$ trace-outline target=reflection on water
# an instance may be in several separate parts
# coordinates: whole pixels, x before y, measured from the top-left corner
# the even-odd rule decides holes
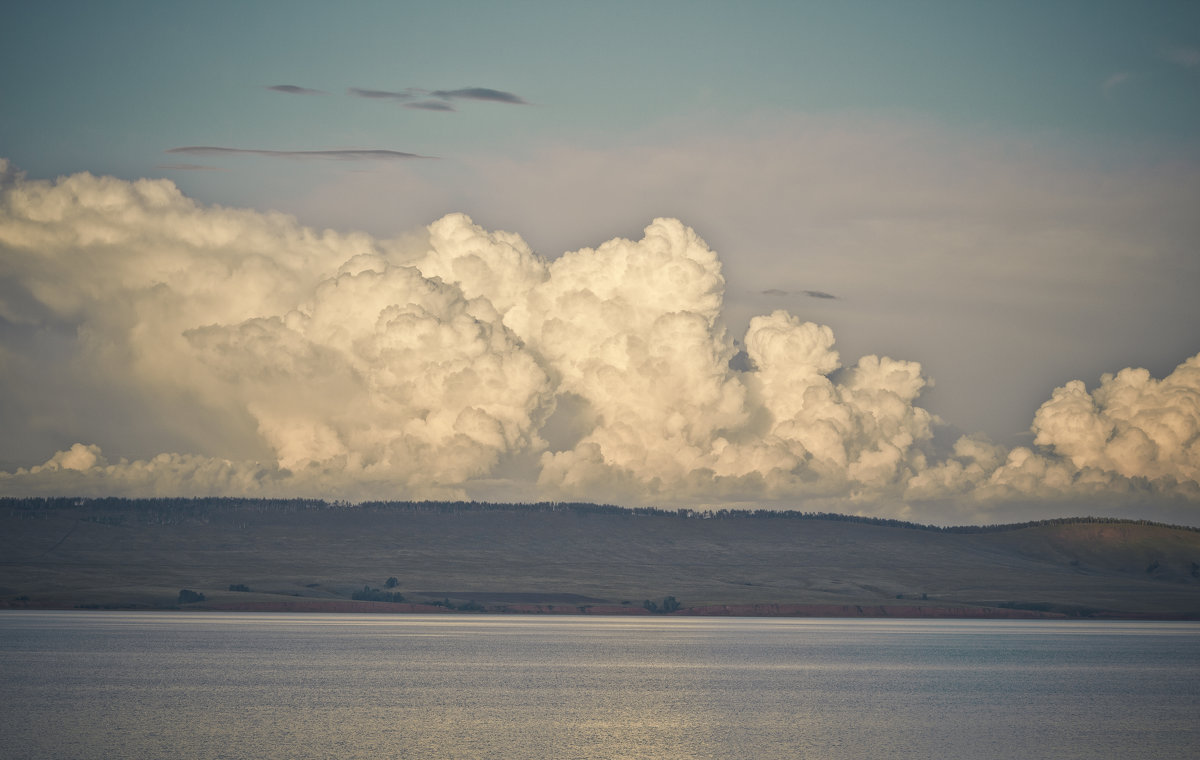
[[[844,620],[48,612],[0,613],[0,729],[6,757],[133,758],[708,758],[1191,758],[1200,744],[1200,625],[1194,623]]]

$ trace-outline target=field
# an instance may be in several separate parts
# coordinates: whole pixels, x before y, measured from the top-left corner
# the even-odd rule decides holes
[[[828,515],[790,516],[743,512],[719,516],[581,505],[375,504],[352,506],[306,501],[186,500],[6,500],[0,500],[0,606],[306,610],[575,612],[648,614],[642,603],[673,597],[682,605],[677,614],[776,614],[947,616],[1062,616],[1200,618],[1200,531],[1148,523],[1082,519],[980,529],[940,529]],[[365,587],[403,594],[404,604],[352,600]],[[181,588],[204,595],[204,600],[180,605]]]

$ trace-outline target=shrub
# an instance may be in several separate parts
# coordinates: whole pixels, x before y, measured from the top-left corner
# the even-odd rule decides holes
[[[360,601],[375,601],[397,603],[406,601],[400,592],[394,592],[384,591],[364,585],[365,586],[359,591],[352,592],[352,599]]]
[[[661,607],[656,603],[646,599],[643,603],[643,607],[653,614],[667,614],[681,609],[681,603],[673,596],[668,596],[663,599]]]

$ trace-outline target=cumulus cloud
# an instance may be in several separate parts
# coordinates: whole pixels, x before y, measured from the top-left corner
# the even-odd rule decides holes
[[[250,462],[237,462],[210,457],[164,453],[147,460],[108,462],[97,446],[76,443],[69,449],[57,452],[42,465],[17,469],[14,473],[0,472],[0,489],[7,490],[8,484],[16,484],[14,492],[29,495],[48,495],[110,496],[115,494],[131,497],[198,497],[219,494],[254,496],[286,495],[303,496],[306,492],[301,483],[284,481],[276,469]]]
[[[287,150],[247,149],[213,146],[183,146],[166,150],[165,153],[201,156],[251,155],[263,157],[295,159],[369,160],[398,160],[430,157],[387,149],[346,149],[324,150]]]
[[[1036,436],[1035,441],[1071,463],[1078,471],[1097,470],[1113,477],[1144,480],[1171,488],[1185,484],[1193,490],[1200,479],[1200,359],[1200,354],[1187,360],[1161,380],[1154,379],[1147,370],[1130,368],[1102,376],[1099,387],[1089,394],[1083,382],[1076,380],[1054,391],[1051,398],[1036,413],[1032,428]]]
[[[764,501],[801,506],[835,500],[859,510],[909,515],[904,504],[955,498],[969,504],[1132,491],[1200,497],[1200,356],[1189,360],[1160,382],[1141,369],[1106,376],[1093,393],[1076,381],[1056,390],[1034,417],[1034,445],[1008,451],[978,436],[964,436],[945,454],[934,445],[935,418],[918,403],[929,382],[919,363],[872,354],[844,364],[831,329],[782,310],[754,317],[742,335],[731,336],[724,320],[725,282],[719,257],[693,229],[674,219],[655,219],[637,239],[618,238],[550,260],[536,254],[519,234],[484,229],[462,214],[445,215],[415,237],[390,240],[304,228],[289,216],[198,205],[165,180],[131,182],[79,173],[50,183],[0,170],[0,315],[9,325],[66,335],[74,394],[87,396],[105,382],[129,388],[161,430],[146,439],[160,453],[130,458],[112,435],[125,421],[115,416],[85,425],[51,402],[25,412],[20,424],[50,426],[75,440],[0,475],[2,493],[308,495],[342,498],[486,497],[499,484],[532,497],[699,504]],[[0,385],[8,395],[29,376],[0,370]]]
[[[978,437],[962,437],[955,445],[954,456],[909,481],[906,495],[910,498],[936,498],[944,494],[968,494],[979,500],[1028,498],[1048,499],[1121,494],[1161,495],[1193,499],[1200,498],[1200,354],[1186,360],[1160,381],[1143,368],[1129,368],[1102,377],[1099,386],[1091,393],[1080,379],[1061,386],[1037,409],[1031,429],[1034,434],[1033,447],[1019,446],[1007,452]]]

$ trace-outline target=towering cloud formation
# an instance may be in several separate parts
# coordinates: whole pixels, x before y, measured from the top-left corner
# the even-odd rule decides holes
[[[1032,425],[1036,443],[1056,455],[1054,465],[1073,474],[1070,486],[1059,477],[1058,490],[1084,487],[1097,490],[1136,489],[1173,493],[1200,499],[1200,354],[1185,361],[1160,382],[1143,369],[1125,369],[1114,375],[1105,375],[1093,394],[1077,379],[1054,391],[1051,398],[1038,409]],[[1038,469],[1051,466],[1028,450],[1018,449],[994,476],[997,485],[1010,486],[1031,467]]]
[[[619,239],[546,261],[512,233],[485,231],[461,213],[443,217],[416,238],[386,241],[303,228],[289,217],[197,205],[166,181],[127,181],[81,174],[51,182],[26,180],[4,167],[0,215],[0,315],[13,333],[74,330],[70,360],[80,395],[93,392],[92,380],[136,390],[148,413],[160,414],[161,440],[190,441],[190,450],[128,461],[109,441],[116,418],[84,423],[66,419],[51,404],[28,411],[27,422],[69,431],[77,440],[38,464],[0,474],[2,493],[225,494],[408,498],[468,495],[487,499],[499,487],[531,497],[711,504],[731,500],[852,499],[863,508],[954,496],[974,502],[1138,489],[1196,497],[1200,478],[1200,356],[1160,382],[1138,369],[1107,376],[1092,395],[1077,381],[1059,389],[1034,417],[1035,447],[1005,451],[977,437],[962,438],[948,457],[934,457],[931,415],[916,403],[927,382],[918,363],[870,355],[843,367],[831,330],[780,311],[753,319],[743,339],[744,357],[722,323],[724,282],[718,257],[693,230],[673,219],[654,220],[639,241]],[[28,378],[0,368],[4,392]],[[204,431],[189,429],[187,421],[202,418]],[[16,358],[15,343],[0,348]]]
[[[1087,495],[1118,494],[1165,495],[1200,500],[1200,355],[1187,359],[1163,380],[1156,380],[1144,369],[1127,368],[1114,375],[1103,375],[1099,387],[1090,394],[1082,381],[1074,380],[1057,389],[1037,411],[1032,426],[1035,448],[1019,447],[1007,452],[978,439],[964,436],[955,446],[955,457],[932,467],[908,482],[908,498],[936,498],[943,494],[969,494],[978,499],[1033,498],[1045,499]]]

